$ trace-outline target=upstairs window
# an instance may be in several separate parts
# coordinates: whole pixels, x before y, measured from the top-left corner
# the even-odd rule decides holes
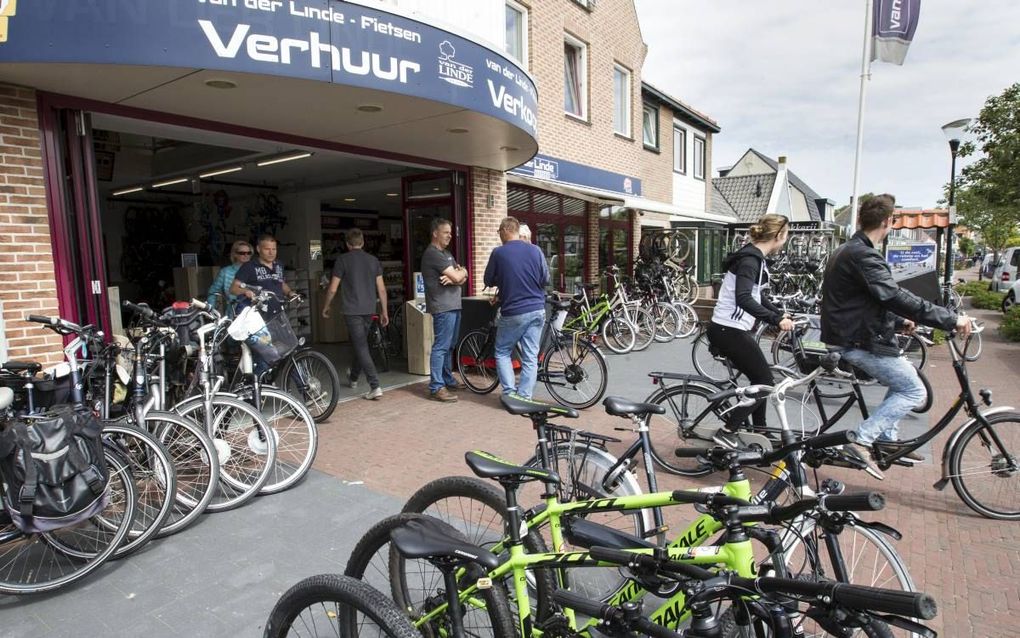
[[[511,0],[507,0],[505,10],[505,52],[519,62],[523,67],[527,68],[528,58],[527,44],[528,12],[525,7]]]
[[[679,127],[674,126],[673,133],[673,170],[678,173],[685,174],[687,170],[686,163],[686,131]]]
[[[631,72],[620,65],[614,65],[613,76],[613,97],[614,101],[613,122],[614,132],[627,137],[631,136]]]
[[[700,137],[695,136],[693,149],[694,155],[694,177],[698,179],[705,179],[705,164],[706,160],[705,151],[705,139]]]
[[[659,113],[658,108],[650,104],[644,104],[643,109],[642,135],[644,147],[658,151],[659,145]]]
[[[567,35],[564,45],[564,108],[566,113],[587,121],[587,45]]]

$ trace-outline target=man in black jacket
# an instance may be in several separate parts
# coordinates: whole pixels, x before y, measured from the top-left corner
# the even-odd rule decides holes
[[[901,418],[924,400],[926,391],[913,366],[899,354],[896,332],[912,333],[917,322],[967,336],[971,329],[970,319],[928,302],[899,287],[892,277],[891,270],[878,248],[890,232],[895,201],[893,195],[883,194],[864,201],[859,208],[859,231],[845,244],[834,251],[828,261],[824,277],[821,310],[821,339],[833,349],[840,351],[844,360],[867,373],[889,389],[882,403],[858,429],[858,444],[868,448],[877,444],[897,441],[897,425]],[[903,460],[922,461],[924,457],[910,452]]]

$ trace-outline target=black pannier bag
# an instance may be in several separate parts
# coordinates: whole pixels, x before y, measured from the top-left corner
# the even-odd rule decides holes
[[[86,409],[76,409],[68,405],[59,405],[41,415],[12,421],[0,434],[0,473],[3,507],[16,525],[25,533],[45,532],[74,525],[95,515],[106,507],[108,500],[109,471],[106,464],[101,436],[102,424]]]

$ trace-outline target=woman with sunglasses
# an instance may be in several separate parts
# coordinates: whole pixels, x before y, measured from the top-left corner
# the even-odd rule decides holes
[[[724,264],[725,273],[711,321],[707,332],[709,343],[753,384],[773,384],[773,378],[768,363],[753,336],[755,320],[763,321],[787,331],[793,329],[793,322],[770,302],[764,290],[769,279],[765,256],[782,249],[789,234],[788,219],[783,215],[768,214],[761,217],[750,229],[751,242],[728,256]],[[766,427],[766,404],[760,400],[757,405],[732,410],[726,418],[725,429],[716,434],[720,443],[734,445],[738,440],[726,431],[734,432],[748,415],[753,413],[753,424],[756,429]]]
[[[208,291],[207,302],[218,308],[221,297],[225,302],[227,315],[233,316],[236,304],[241,297],[229,294],[229,290],[239,268],[245,263],[249,262],[253,254],[253,248],[248,242],[240,240],[234,242],[231,248],[231,264],[222,268]]]

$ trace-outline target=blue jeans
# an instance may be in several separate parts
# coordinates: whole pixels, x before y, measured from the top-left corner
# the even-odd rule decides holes
[[[543,309],[512,316],[501,316],[497,323],[497,332],[495,346],[496,369],[504,395],[514,393],[525,398],[531,398],[537,378],[538,356],[542,331],[545,319],[545,310]],[[521,346],[521,372],[519,380],[515,387],[515,377],[511,357],[512,350],[519,342]]]
[[[429,391],[433,393],[446,386],[456,385],[456,381],[452,374],[453,349],[459,334],[461,315],[461,309],[433,314],[434,340],[430,355],[430,376]]]
[[[842,352],[842,358],[854,366],[864,371],[889,389],[882,402],[858,428],[859,443],[870,445],[876,440],[891,441],[897,440],[897,427],[900,420],[915,407],[921,404],[926,397],[926,391],[913,365],[903,357],[880,356],[861,349],[849,349]]]

